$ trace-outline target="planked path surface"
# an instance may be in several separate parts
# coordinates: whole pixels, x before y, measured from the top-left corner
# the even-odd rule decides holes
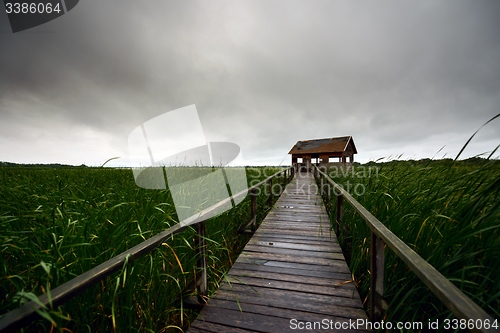
[[[359,320],[367,320],[357,290],[351,280],[351,275],[334,233],[330,232],[329,219],[311,173],[298,173],[293,179],[246,246],[228,273],[226,281],[204,307],[189,329],[190,333],[203,332],[295,332],[299,331],[316,332],[336,331],[349,332],[362,327],[352,325]],[[343,321],[344,329],[338,329]]]

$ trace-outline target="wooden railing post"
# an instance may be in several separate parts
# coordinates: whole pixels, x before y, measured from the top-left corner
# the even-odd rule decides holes
[[[207,271],[206,251],[205,228],[205,220],[196,225],[196,230],[195,243],[197,262],[196,280],[196,284],[198,295],[198,302],[201,304],[207,303],[206,302],[208,294]]]
[[[370,306],[369,313],[370,320],[374,322],[380,322],[386,310],[385,302],[383,298],[384,290],[384,241],[380,238],[372,231],[371,233],[370,254],[370,268],[371,276],[370,281],[369,302]]]
[[[256,202],[257,192],[255,188],[253,188],[250,193],[251,197],[251,231],[254,232],[255,232],[256,228]]]
[[[321,178],[322,191],[325,195],[327,206],[328,211],[330,208],[330,185],[327,181],[326,184],[325,183],[323,178]],[[325,187],[326,185],[326,193],[325,191]]]
[[[286,183],[286,179],[287,179],[286,177],[287,171],[285,170],[282,175],[283,176],[282,180],[282,184],[281,193],[283,193]]]
[[[342,194],[338,194],[337,196],[337,200],[336,219],[336,233],[338,237],[340,234],[340,226],[342,223],[342,217],[343,213],[342,209],[343,202],[343,198]]]
[[[267,201],[267,205],[271,206],[272,204],[273,192],[273,188],[272,190],[273,182],[271,177],[269,180],[269,197]]]

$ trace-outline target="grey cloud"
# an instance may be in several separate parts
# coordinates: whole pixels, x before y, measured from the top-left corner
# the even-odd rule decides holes
[[[0,45],[5,45],[0,55],[0,116],[10,129],[22,128],[26,118],[40,125],[40,131],[52,131],[60,126],[86,127],[112,138],[110,142],[120,154],[125,152],[126,137],[138,124],[165,112],[196,103],[206,133],[210,140],[231,141],[241,146],[245,159],[269,159],[280,152],[286,153],[296,140],[342,135],[354,135],[361,155],[366,149],[393,149],[420,142],[425,145],[429,137],[449,132],[450,139],[461,133],[464,138],[499,111],[500,71],[500,4],[489,1],[422,1],[416,2],[380,1],[371,3],[348,1],[221,1],[217,2],[179,1],[138,3],[131,1],[107,1],[103,2],[82,2],[68,14],[48,24],[17,34],[7,34],[4,21],[0,27]],[[0,160],[9,160],[10,148],[1,148]],[[498,130],[487,131],[487,140],[499,138]],[[16,148],[28,147],[30,140],[18,142]],[[81,152],[82,156],[91,156],[93,152]],[[6,140],[10,134],[4,133],[0,137]]]

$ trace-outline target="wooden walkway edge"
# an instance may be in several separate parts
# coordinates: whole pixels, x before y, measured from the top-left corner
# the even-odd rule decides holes
[[[360,325],[368,320],[355,285],[351,282],[351,274],[338,243],[334,232],[330,230],[330,222],[312,175],[308,173],[298,173],[288,185],[232,267],[220,288],[204,307],[195,321],[191,324],[189,332],[284,332],[295,331],[320,332],[331,331],[354,332],[363,330],[364,325]]]

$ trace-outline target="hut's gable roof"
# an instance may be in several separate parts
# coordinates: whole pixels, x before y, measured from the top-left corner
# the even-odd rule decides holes
[[[343,137],[328,138],[322,139],[310,140],[298,141],[292,148],[288,154],[303,154],[326,153],[338,153],[346,151],[348,145],[351,145],[353,153],[356,155],[357,151],[351,136],[345,136]]]

